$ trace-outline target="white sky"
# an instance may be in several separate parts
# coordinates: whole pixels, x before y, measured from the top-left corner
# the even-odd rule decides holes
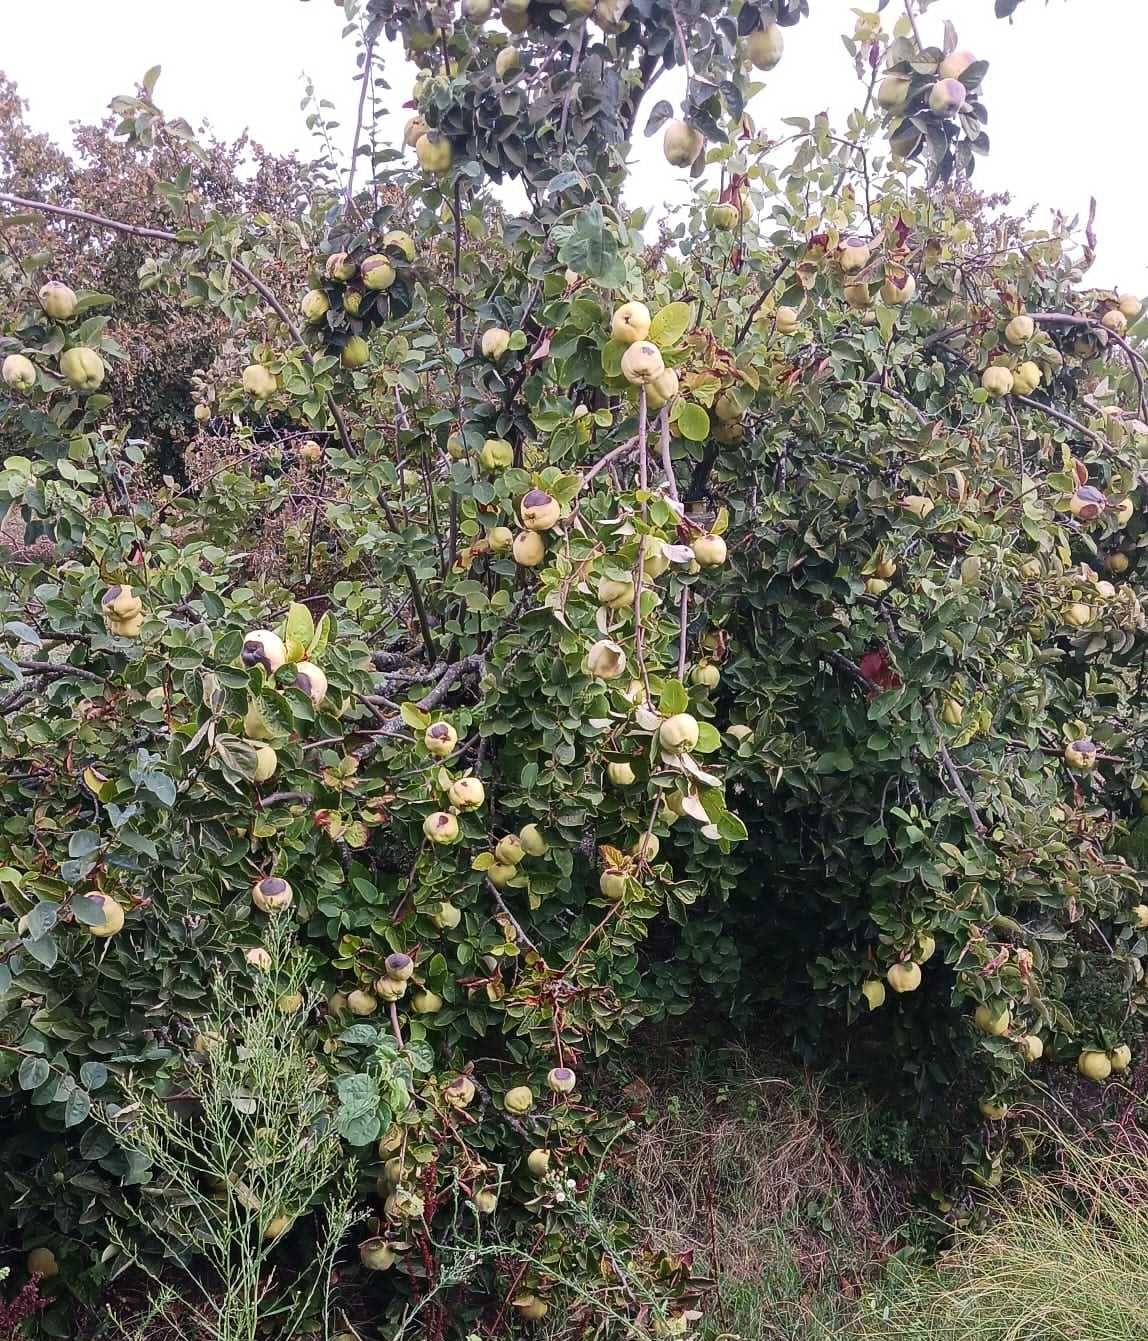
[[[66,143],[71,120],[96,120],[113,95],[130,92],[149,65],[163,65],[156,98],[165,112],[198,124],[206,117],[228,139],[246,128],[272,151],[311,150],[299,105],[306,71],[322,95],[335,103],[347,146],[353,121],[352,43],[341,38],[343,13],[327,0],[196,0],[192,6],[164,0],[41,0],[18,5],[2,0],[5,9],[0,64],[31,104],[30,121]],[[1148,4],[1136,0],[1025,0],[1011,26],[992,17],[992,0],[936,0],[921,22],[924,39],[939,41],[944,17],[954,20],[963,45],[992,62],[984,93],[990,113],[991,155],[978,163],[977,184],[984,189],[1009,190],[1018,209],[1038,204],[1085,215],[1090,194],[1098,199],[1099,255],[1090,282],[1148,294],[1148,249],[1141,240],[1147,199],[1141,158],[1143,51],[1148,35]],[[786,56],[750,109],[760,128],[785,133],[779,118],[827,110],[840,123],[855,99],[854,75],[838,34],[854,22],[850,0],[811,0],[812,17],[786,32]],[[684,199],[687,187],[665,165],[658,137],[639,141],[627,201],[632,204]],[[411,73],[396,52],[389,69],[396,105],[408,96]],[[681,86],[667,79],[654,96],[678,99]],[[887,26],[900,7],[895,0],[886,12]]]

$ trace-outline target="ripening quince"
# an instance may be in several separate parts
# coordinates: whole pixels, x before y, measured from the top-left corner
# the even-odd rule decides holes
[[[494,526],[487,536],[487,543],[492,553],[500,555],[511,551],[514,540],[514,532],[506,526]]]
[[[481,337],[480,347],[483,356],[496,362],[506,353],[509,348],[511,337],[510,332],[501,327],[493,327],[486,330]]]
[[[610,762],[607,766],[607,774],[610,782],[616,786],[628,786],[634,784],[636,777],[632,765],[628,762]]]
[[[769,71],[775,68],[782,58],[784,45],[783,31],[777,23],[769,23],[750,34],[746,44],[748,56],[753,66],[761,71]]]
[[[631,855],[639,862],[650,862],[656,859],[660,848],[660,839],[651,832],[645,832],[635,841],[630,850]]]
[[[972,53],[966,50],[955,50],[944,57],[939,66],[938,72],[940,79],[950,79],[959,80],[967,68],[975,62],[976,58]]]
[[[731,231],[737,227],[741,217],[740,211],[736,205],[730,202],[719,202],[708,207],[706,216],[708,224],[713,228],[719,231]]]
[[[1108,1053],[1108,1058],[1113,1073],[1125,1072],[1131,1064],[1132,1056],[1131,1048],[1126,1044],[1120,1044]]]
[[[894,306],[904,305],[914,298],[917,284],[912,274],[902,268],[887,270],[880,292],[882,299],[887,305]]]
[[[799,314],[796,308],[786,305],[780,305],[774,315],[774,325],[778,334],[785,336],[794,334],[799,326]]]
[[[694,668],[691,674],[691,683],[697,686],[711,689],[716,687],[720,681],[720,672],[719,667],[710,662],[700,664]]]
[[[705,138],[702,132],[680,119],[674,119],[667,124],[663,138],[663,151],[668,162],[675,167],[690,167],[704,150]]]
[[[699,566],[703,568],[719,566],[725,563],[727,556],[727,548],[725,540],[720,535],[712,534],[706,534],[695,539],[692,543],[694,557]]]
[[[357,267],[355,262],[347,252],[337,252],[328,256],[325,263],[325,273],[327,278],[340,283],[346,283],[355,277]]]
[[[562,1095],[570,1093],[575,1089],[577,1082],[576,1072],[567,1067],[556,1067],[549,1071],[547,1077],[547,1085],[553,1093]]]
[[[1141,300],[1138,296],[1128,293],[1120,295],[1118,299],[1118,308],[1125,317],[1127,321],[1132,322],[1139,316],[1143,305]]]
[[[493,472],[500,471],[509,467],[513,464],[514,454],[512,445],[504,439],[491,438],[485,440],[479,456],[480,461],[484,468]]]
[[[442,997],[436,993],[428,990],[424,990],[411,997],[410,1008],[417,1014],[436,1014],[443,1008],[444,1002]]]
[[[1011,1013],[1007,1006],[995,1005],[991,1003],[984,1003],[977,1006],[974,1015],[974,1022],[977,1029],[984,1034],[995,1037],[1001,1037],[1008,1033],[1011,1026]]]
[[[515,867],[521,863],[525,856],[525,850],[518,834],[509,834],[502,837],[495,846],[494,853],[497,862]]]
[[[507,1111],[517,1116],[523,1115],[530,1111],[534,1103],[534,1096],[532,1090],[527,1086],[516,1086],[507,1091],[503,1099],[504,1106]]]
[[[251,899],[254,906],[261,911],[268,914],[284,911],[291,906],[293,899],[293,892],[289,883],[284,879],[274,876],[261,878],[251,887]]]
[[[326,295],[322,290],[312,289],[305,294],[300,304],[300,310],[305,320],[313,324],[322,320],[329,310],[330,304]]]
[[[700,728],[696,719],[688,713],[679,713],[666,718],[659,727],[658,736],[660,746],[669,753],[689,752],[697,745],[700,734]]]
[[[59,1271],[57,1259],[53,1251],[45,1246],[32,1249],[26,1256],[25,1265],[27,1274],[48,1278],[58,1275]]]
[[[86,897],[101,908],[101,922],[87,926],[88,934],[97,939],[107,939],[117,934],[124,927],[125,915],[122,906],[114,899],[98,891],[88,891]]]
[[[520,566],[531,567],[537,566],[542,563],[545,557],[545,545],[541,535],[537,532],[524,530],[515,535],[512,546],[512,557]]]
[[[1032,361],[1024,361],[1014,372],[1014,391],[1018,394],[1028,396],[1040,386],[1042,374],[1038,365]]]
[[[295,667],[295,682],[297,687],[308,696],[315,707],[321,706],[326,697],[328,689],[328,680],[321,668],[312,662],[304,660],[297,663]]]
[[[618,902],[624,897],[627,887],[627,875],[623,870],[611,867],[605,869],[600,876],[599,883],[600,891],[604,897],[614,902]]]
[[[74,317],[77,309],[77,295],[70,287],[58,281],[50,281],[39,288],[38,297],[41,307],[48,316],[57,321],[68,321]]]
[[[104,380],[106,371],[103,361],[96,351],[85,346],[76,346],[67,350],[59,357],[59,372],[72,387],[88,393],[97,390]]]
[[[118,620],[130,619],[141,613],[143,607],[142,600],[135,594],[131,585],[123,584],[109,587],[101,599],[101,606],[105,616]]]
[[[404,145],[409,148],[415,148],[419,140],[428,133],[429,128],[423,117],[419,115],[414,115],[408,119],[404,126],[403,139]]]
[[[1088,772],[1095,768],[1097,760],[1097,750],[1094,742],[1087,738],[1083,738],[1066,745],[1064,751],[1064,759],[1069,768],[1079,772]]]
[[[453,157],[451,142],[446,136],[437,131],[427,130],[418,139],[415,145],[415,150],[420,169],[433,175],[444,175],[450,168]]]
[[[371,291],[382,291],[390,288],[395,283],[396,273],[394,266],[388,258],[380,254],[373,254],[365,258],[360,267],[360,273],[364,286]]]
[[[1084,1077],[1096,1083],[1101,1083],[1110,1077],[1113,1068],[1110,1059],[1104,1052],[1096,1050],[1085,1050],[1080,1053],[1078,1060],[1078,1071]]]
[[[935,505],[932,499],[919,495],[907,495],[901,499],[901,505],[904,510],[910,512],[920,520],[925,520],[934,509]]]
[[[646,386],[647,408],[652,411],[657,411],[672,400],[679,393],[679,380],[677,372],[673,369],[667,368]]]
[[[529,1172],[536,1178],[543,1178],[548,1174],[550,1165],[550,1151],[544,1148],[537,1148],[529,1152],[526,1163]]]
[[[445,1087],[443,1096],[448,1105],[457,1109],[463,1109],[469,1106],[475,1096],[476,1088],[472,1080],[464,1074],[456,1077]]]
[[[993,366],[986,369],[982,375],[981,382],[983,388],[992,396],[996,398],[1007,396],[1013,391],[1014,379],[1012,372],[1005,367]]]
[[[597,587],[597,598],[600,604],[609,609],[617,610],[631,607],[635,599],[635,587],[632,580],[624,579],[612,579],[604,576],[599,579]]]
[[[967,97],[966,88],[956,78],[942,78],[933,85],[929,95],[929,107],[933,112],[945,117],[954,116],[964,107]]]
[[[424,835],[432,842],[441,845],[449,845],[456,841],[459,835],[459,825],[455,816],[447,812],[433,812],[424,819],[423,828]]]
[[[622,675],[626,668],[626,655],[624,649],[617,643],[607,638],[595,642],[589,649],[586,659],[586,670],[594,678],[605,680],[612,680]]]
[[[872,306],[872,295],[868,284],[858,283],[856,284],[848,284],[843,287],[843,296],[847,305],[851,308],[857,310],[865,310]]]
[[[1035,1062],[1041,1059],[1044,1053],[1044,1042],[1038,1035],[1029,1034],[1022,1037],[1020,1041],[1020,1046],[1026,1061]]]
[[[457,809],[468,811],[481,807],[485,799],[485,789],[483,783],[478,778],[466,777],[452,781],[448,791],[448,796],[451,802]]]
[[[286,647],[279,635],[270,630],[256,629],[246,634],[240,654],[243,665],[250,669],[257,665],[262,666],[268,675],[273,675],[287,660]]]
[[[444,758],[451,754],[456,749],[458,742],[457,732],[449,722],[441,720],[431,723],[425,730],[423,740],[424,746],[431,755],[437,758]]]
[[[871,250],[868,244],[861,240],[855,239],[845,239],[840,243],[837,254],[841,270],[846,274],[853,274],[862,270],[869,263],[871,256]]]
[[[870,979],[863,982],[860,989],[870,1011],[874,1011],[882,1006],[886,999],[886,989],[884,983],[876,979]]]
[[[529,531],[543,531],[551,529],[559,520],[561,513],[560,504],[552,497],[540,489],[532,489],[522,499],[519,506],[519,513],[523,526]]]
[[[547,1316],[549,1309],[548,1302],[532,1292],[528,1291],[515,1296],[511,1303],[525,1321],[540,1321]]]
[[[516,867],[508,863],[495,861],[485,870],[486,877],[495,888],[501,889],[507,886],[516,876]]]
[[[1128,322],[1122,311],[1117,307],[1107,311],[1102,318],[1102,325],[1108,330],[1122,337],[1127,333]]]
[[[639,301],[631,301],[624,304],[615,311],[611,320],[610,335],[612,340],[623,345],[630,345],[646,339],[652,324],[652,318],[648,308]]]
[[[665,545],[658,537],[647,534],[642,537],[642,569],[645,577],[654,581],[670,567],[670,558],[665,552]]]
[[[278,757],[276,751],[269,745],[263,742],[253,741],[251,743],[255,752],[256,761],[253,781],[260,783],[267,781],[274,775],[277,769]]]
[[[429,919],[440,930],[452,930],[458,926],[461,920],[461,911],[449,901],[440,901]]]
[[[358,335],[351,335],[342,348],[341,361],[344,367],[354,370],[366,365],[370,358],[370,348],[366,339]]]
[[[4,359],[0,372],[5,385],[14,390],[24,392],[35,386],[37,378],[35,366],[27,357],[21,354],[10,354]]]
[[[352,1014],[359,1016],[367,1016],[377,1011],[379,1003],[376,997],[360,988],[350,992],[347,996],[347,1005]]]
[[[1035,330],[1035,323],[1031,317],[1024,313],[1014,316],[1005,327],[1005,338],[1008,343],[1018,346],[1024,344],[1033,337]]]
[[[911,961],[892,964],[886,975],[886,980],[889,986],[897,993],[905,993],[912,992],[918,989],[922,980],[921,966]]]
[[[490,15],[493,8],[492,0],[462,0],[462,12],[464,17],[475,23],[483,23]]]
[[[642,340],[629,345],[621,359],[621,371],[626,380],[635,385],[646,386],[661,376],[666,369],[660,350],[651,342]]]
[[[989,1120],[998,1121],[1006,1118],[1009,1111],[1009,1105],[989,1100],[980,1100],[979,1109],[983,1117]]]
[[[881,82],[878,88],[877,100],[880,107],[886,111],[897,112],[902,110],[907,104],[912,81],[909,76],[901,74],[888,74]]]
[[[513,46],[507,46],[499,51],[495,60],[495,74],[500,79],[505,79],[521,70],[522,66],[521,56],[517,48]]]

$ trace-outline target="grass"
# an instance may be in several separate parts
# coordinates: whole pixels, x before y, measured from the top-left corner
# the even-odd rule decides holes
[[[1015,1172],[998,1190],[962,1198],[956,1225],[933,1214],[929,1170],[912,1128],[896,1114],[821,1076],[779,1069],[733,1051],[688,1055],[650,1075],[636,1156],[610,1180],[609,1198],[638,1221],[650,1246],[691,1255],[695,1272],[713,1281],[697,1341],[1005,1341],[1146,1341],[1148,1332],[1148,1139],[1148,1104],[1116,1123],[1071,1135],[1034,1113],[1030,1131],[1015,1127],[1016,1148],[1032,1152],[1028,1172]]]
[[[724,1051],[717,1056],[690,1055],[670,1073],[653,1077],[646,1107],[650,1120],[638,1135],[636,1155],[609,1187],[613,1202],[637,1220],[648,1243],[671,1252],[692,1254],[695,1271],[715,1282],[700,1337],[823,1341],[843,1334],[858,1319],[865,1283],[899,1244],[898,1229],[905,1219],[903,1180],[864,1149],[879,1138],[893,1149],[901,1149],[900,1134],[859,1101],[848,1103],[827,1081],[799,1071],[783,1076],[763,1074],[744,1053]]]
[[[1056,1145],[1055,1168],[1040,1175],[1020,1174],[986,1202],[982,1228],[959,1230],[954,1242],[931,1270],[908,1261],[891,1271],[880,1300],[871,1300],[859,1334],[862,1341],[897,1335],[907,1341],[1134,1341],[1148,1337],[1148,1149],[1148,1134],[1131,1123],[1105,1128],[1087,1138],[1050,1130],[1041,1134]]]

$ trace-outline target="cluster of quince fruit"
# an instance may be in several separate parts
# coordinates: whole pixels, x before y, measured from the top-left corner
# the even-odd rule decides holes
[[[99,353],[88,345],[72,344],[60,353],[57,364],[59,376],[75,390],[89,394],[99,389],[106,377],[106,366]],[[45,315],[62,324],[71,321],[77,313],[79,302],[77,294],[67,285],[58,281],[49,281],[39,288],[38,298]],[[33,391],[38,381],[38,371],[31,358],[22,353],[10,353],[0,365],[0,378],[10,390],[23,394]]]

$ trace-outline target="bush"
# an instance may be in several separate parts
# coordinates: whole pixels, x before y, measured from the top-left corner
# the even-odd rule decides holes
[[[640,1024],[708,1005],[756,1027],[780,1017],[802,1046],[851,1044],[887,1081],[975,1130],[1084,1048],[1120,1063],[1144,1004],[1142,880],[1120,851],[1148,784],[1139,678],[1146,629],[1140,602],[1143,359],[1117,293],[1081,287],[1089,243],[991,216],[966,182],[982,133],[982,61],[965,71],[969,108],[955,119],[927,106],[942,52],[864,16],[849,41],[860,72],[904,72],[910,115],[858,115],[845,142],[819,120],[777,144],[741,125],[753,79],[730,25],[691,0],[561,25],[555,10],[532,14],[523,78],[496,84],[491,31],[462,23],[441,41],[423,7],[372,0],[355,38],[369,85],[379,37],[401,33],[419,64],[417,170],[359,127],[371,174],[290,220],[212,210],[176,169],[141,282],[164,301],[218,309],[241,341],[210,409],[245,426],[195,486],[127,487],[146,454],[114,400],[123,352],[105,295],[38,297],[40,271],[11,263],[0,434],[22,446],[0,468],[0,494],[48,544],[14,557],[0,601],[0,886],[6,903],[0,989],[9,1239],[58,1242],[68,1285],[99,1259],[139,1153],[89,1121],[133,1091],[181,1086],[220,971],[234,975],[280,919],[312,962],[302,1034],[388,1270],[347,1269],[363,1312],[394,1322],[414,1311],[428,1340],[585,1307],[598,1288],[612,1329],[685,1326],[698,1296],[688,1263],[607,1225],[613,1253],[628,1255],[628,1294],[585,1225],[598,1167],[628,1127],[594,1071]],[[669,149],[707,151],[725,169],[721,201],[707,186],[653,248],[616,204],[638,100],[685,44],[694,76]],[[126,144],[147,146],[170,130],[148,85],[115,105]],[[492,240],[486,184],[518,175],[536,207]],[[1067,982],[1103,967],[1104,999],[1074,1019]],[[311,1227],[299,1223],[274,1247],[275,1262],[314,1255]],[[770,16],[794,26],[802,5],[739,8],[743,36]],[[134,223],[100,217],[68,228],[132,238]],[[999,1163],[1002,1140],[990,1126],[968,1158]],[[307,272],[309,293],[282,298],[274,281]]]

